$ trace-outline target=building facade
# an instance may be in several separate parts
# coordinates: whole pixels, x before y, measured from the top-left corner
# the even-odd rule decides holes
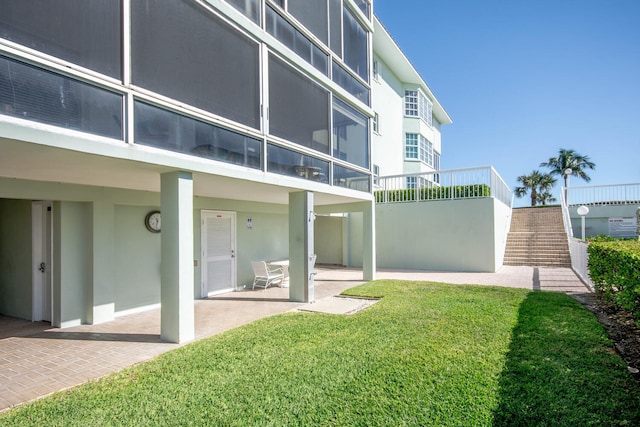
[[[372,123],[373,171],[378,176],[387,176],[427,172],[441,169],[440,162],[442,152],[441,126],[452,123],[451,119],[423,79],[378,19],[374,19],[372,74],[372,105],[374,116]],[[408,183],[411,188],[419,183]]]
[[[0,8],[0,315],[47,321],[58,327],[112,320],[115,316],[160,305],[162,338],[179,343],[194,338],[193,299],[240,288],[253,279],[250,260],[290,259],[290,299],[300,301],[313,301],[314,212],[361,212],[364,277],[371,280],[375,273],[375,255],[372,162],[372,52],[374,21],[369,0],[117,0],[52,2],[44,0],[5,0]]]

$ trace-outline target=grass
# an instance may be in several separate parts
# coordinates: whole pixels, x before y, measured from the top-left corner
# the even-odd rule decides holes
[[[351,289],[349,294],[384,297],[379,303],[350,317],[309,313],[290,313],[268,318],[167,353],[155,359],[107,377],[0,414],[0,425],[94,426],[101,425],[212,425],[227,426],[272,425],[453,426],[640,425],[640,389],[616,354],[597,320],[570,297],[559,293],[533,292],[519,289],[450,285],[422,282],[376,281]]]

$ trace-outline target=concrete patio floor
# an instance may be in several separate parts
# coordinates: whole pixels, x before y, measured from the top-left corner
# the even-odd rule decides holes
[[[156,309],[117,318],[113,321],[97,325],[84,325],[63,329],[51,328],[48,323],[27,321],[0,316],[0,411],[97,378],[152,358],[182,345],[162,342],[160,338],[160,310]],[[332,297],[362,282],[362,271],[358,269],[326,268],[319,266],[317,270],[315,292],[316,304],[293,303],[288,300],[288,289],[275,287],[264,290],[235,292],[195,301],[196,340],[215,335],[261,318],[297,309],[335,313],[346,313],[353,310],[357,301],[349,303]],[[565,292],[570,294],[590,292],[569,268],[509,267],[505,266],[498,273],[465,273],[422,271],[400,271],[378,270],[377,279],[394,279],[421,280],[451,283],[505,286],[537,290],[549,290]]]

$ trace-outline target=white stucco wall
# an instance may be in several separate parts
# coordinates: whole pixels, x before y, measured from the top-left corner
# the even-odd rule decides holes
[[[380,134],[373,133],[372,142],[372,158],[373,164],[380,166],[380,176],[403,174],[404,148],[403,113],[404,103],[404,88],[401,81],[397,78],[381,58],[375,57],[379,64],[380,75],[378,79],[372,79],[372,109],[378,113],[380,122]]]
[[[455,271],[494,272],[501,266],[504,252],[503,240],[508,216],[509,208],[492,198],[481,199],[410,203],[382,204],[376,206],[377,260],[379,268]]]
[[[92,240],[91,217],[91,205],[86,202],[78,202],[58,201],[53,204],[53,291],[53,326],[65,327],[78,325],[86,322],[88,309],[87,305],[88,287],[92,282],[92,257],[91,250]]]
[[[155,206],[138,206],[116,205],[115,210],[115,238],[114,247],[115,261],[114,300],[116,312],[152,305],[160,302],[160,275],[161,235],[149,232],[144,225],[144,218],[149,211],[159,209]]]
[[[609,235],[609,218],[635,218],[637,209],[640,208],[640,205],[634,205],[630,204],[628,205],[589,206],[589,212],[585,218],[585,237],[590,237],[598,235]],[[581,238],[581,219],[577,212],[578,206],[571,206],[569,209],[574,237]]]
[[[31,320],[32,291],[31,274],[31,200],[53,200],[53,268],[54,325],[68,326],[81,323],[110,320],[120,312],[148,307],[160,303],[160,289],[161,235],[148,232],[144,225],[144,217],[150,210],[159,209],[160,194],[152,192],[102,188],[82,185],[42,182],[0,178],[0,267],[0,288],[1,294],[0,313]],[[253,276],[250,260],[288,259],[288,211],[286,205],[280,205],[198,197],[194,201],[194,298],[200,297],[200,213],[202,209],[237,212],[237,272],[238,288],[252,282]],[[252,218],[252,228],[247,227],[247,218]],[[113,229],[112,235],[104,232]]]
[[[238,247],[237,254],[237,288],[241,289],[252,284],[254,277],[250,262],[252,261],[289,259],[289,230],[288,215],[275,213],[245,212],[237,213],[237,243]],[[252,219],[252,228],[247,227],[247,218]]]
[[[32,319],[32,290],[31,263],[32,257],[31,208],[32,204],[30,200],[20,200],[0,199],[0,313],[14,317]]]
[[[343,238],[346,219],[341,216],[318,216],[315,221],[314,236],[315,252],[317,256],[317,264],[326,264],[343,265]]]

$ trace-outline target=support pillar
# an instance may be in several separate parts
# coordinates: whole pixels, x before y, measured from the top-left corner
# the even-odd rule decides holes
[[[375,201],[365,202],[363,206],[363,255],[363,280],[375,280],[376,276],[376,257],[375,214]]]
[[[314,225],[315,215],[313,211],[314,202],[312,192],[297,192],[289,194],[289,297],[290,301],[310,303],[314,301],[314,277],[313,273],[314,259]]]
[[[114,257],[113,253],[115,229],[115,208],[113,203],[109,201],[94,201],[92,208],[93,235],[92,244],[92,280],[89,291],[89,305],[87,315],[87,324],[97,324],[113,320],[115,316],[114,267]]]
[[[165,341],[179,343],[192,340],[195,336],[194,303],[193,240],[193,183],[191,173],[183,172],[169,172],[161,175],[161,211],[162,215],[161,232],[161,339]]]

